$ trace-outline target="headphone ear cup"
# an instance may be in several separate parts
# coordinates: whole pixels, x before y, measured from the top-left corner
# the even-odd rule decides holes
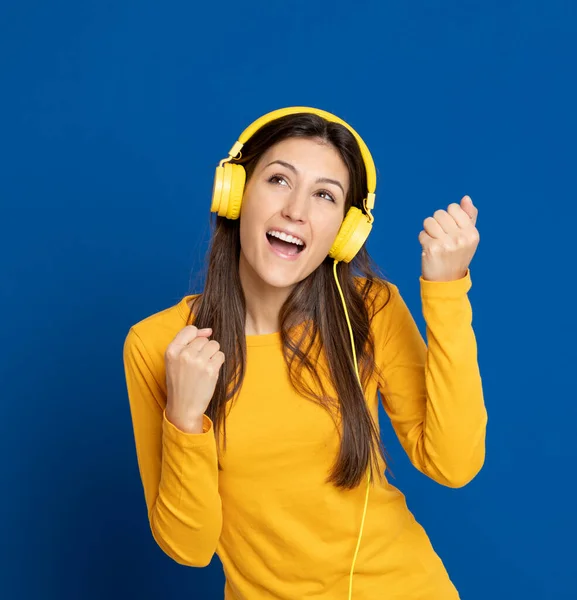
[[[246,179],[246,171],[242,165],[235,164],[231,164],[231,174],[229,194],[229,198],[226,217],[231,220],[235,220],[239,218],[240,214]]]
[[[210,210],[212,212],[218,212],[219,210],[222,191],[222,187],[224,175],[224,167],[220,166],[217,166],[216,169],[213,186],[211,207]]]
[[[351,206],[340,228],[336,238],[330,251],[329,256],[341,262],[350,262],[361,248],[367,239],[372,228],[372,224],[367,216],[359,209]]]
[[[243,166],[227,162],[222,166],[218,166],[216,170],[213,188],[213,195],[211,207],[211,212],[216,212],[220,216],[233,220],[239,218],[246,177],[246,173]]]
[[[216,167],[213,189],[213,192],[211,208],[211,212],[216,212],[220,216],[224,216],[227,202],[228,202],[228,192],[230,176],[229,167],[228,163],[226,163],[222,166]]]

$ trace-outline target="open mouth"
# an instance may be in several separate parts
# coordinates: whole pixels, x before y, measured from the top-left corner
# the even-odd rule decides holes
[[[268,241],[272,248],[282,255],[291,256],[295,256],[299,254],[304,250],[306,246],[305,244],[299,245],[295,243],[282,240],[278,238],[267,233],[266,236]]]

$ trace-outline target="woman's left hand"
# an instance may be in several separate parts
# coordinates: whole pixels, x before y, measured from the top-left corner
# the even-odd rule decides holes
[[[476,225],[478,210],[474,205],[470,197],[466,194],[459,204],[455,203],[450,204],[446,210],[437,210],[432,217],[426,218],[423,224],[424,228],[418,236],[423,249],[422,256],[422,275],[425,280],[436,281],[451,281],[465,277],[471,261],[476,251],[480,238]]]

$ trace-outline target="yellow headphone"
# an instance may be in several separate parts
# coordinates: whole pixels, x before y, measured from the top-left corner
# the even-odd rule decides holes
[[[355,207],[350,207],[328,255],[340,262],[350,262],[365,242],[371,230],[374,219],[371,213],[375,203],[376,171],[372,157],[362,138],[345,122],[334,115],[322,110],[306,107],[290,107],[273,111],[259,118],[246,128],[232,147],[227,158],[221,160],[216,170],[213,191],[211,210],[221,216],[234,220],[239,218],[246,177],[246,173],[242,165],[230,163],[233,158],[237,158],[243,146],[257,130],[271,121],[287,115],[299,113],[310,113],[318,115],[329,121],[340,123],[356,137],[366,168],[368,193],[363,202],[365,213]]]
[[[365,166],[368,192],[362,203],[365,213],[355,207],[349,208],[328,255],[334,259],[333,272],[344,309],[350,335],[356,375],[362,390],[362,385],[359,373],[353,334],[343,293],[339,283],[336,268],[338,262],[350,262],[361,248],[369,236],[374,218],[371,213],[375,203],[376,171],[372,157],[366,144],[353,128],[344,121],[331,113],[315,108],[295,106],[276,110],[263,115],[244,130],[229,152],[228,157],[220,161],[215,173],[211,210],[221,216],[232,220],[239,219],[246,178],[246,173],[242,165],[231,163],[232,158],[240,158],[243,146],[257,130],[269,122],[290,114],[307,113],[318,115],[329,121],[338,123],[346,127],[354,136],[359,146]],[[350,571],[348,600],[352,599],[352,587],[354,568],[360,545],[367,509],[371,478],[370,467],[367,471],[367,484],[364,508],[357,544]]]

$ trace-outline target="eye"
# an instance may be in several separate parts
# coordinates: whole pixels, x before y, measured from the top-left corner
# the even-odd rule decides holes
[[[284,181],[286,184],[286,180],[280,175],[272,175],[267,181],[271,183],[276,183],[276,181]]]
[[[274,174],[266,180],[273,185],[278,185],[277,181],[278,182],[284,182],[287,186],[288,184],[284,176],[278,174]],[[325,195],[330,202],[336,203],[336,199],[331,193],[326,190],[320,190],[317,194]]]
[[[319,194],[325,194],[331,202],[336,203],[336,201],[333,195],[329,192],[325,190],[321,190],[320,192],[319,190]]]

